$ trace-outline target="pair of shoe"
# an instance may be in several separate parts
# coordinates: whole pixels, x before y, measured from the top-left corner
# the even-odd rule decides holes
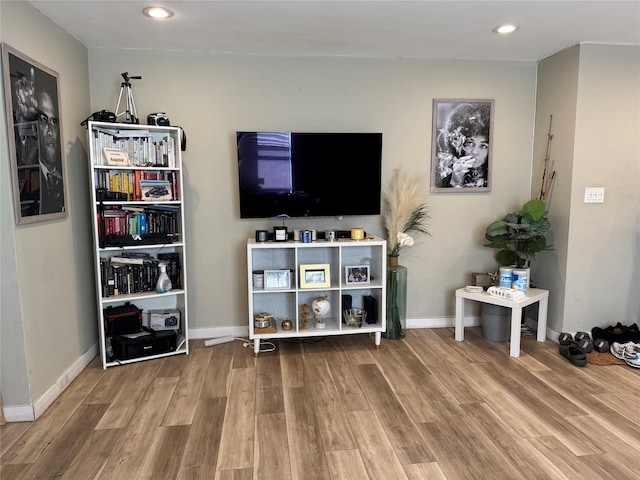
[[[559,354],[568,359],[569,361],[577,366],[587,366],[587,357],[585,352],[580,348],[574,345],[559,345]]]
[[[594,327],[591,333],[594,340],[601,338],[607,340],[611,344],[615,342],[620,343],[624,343],[632,341],[640,341],[640,330],[637,324],[633,324],[628,326],[624,326],[619,321],[615,326],[611,325],[603,329],[598,327]]]
[[[632,342],[621,343],[615,342],[611,345],[610,350],[611,354],[618,358],[623,360],[630,366],[636,368],[640,368],[640,345]]]

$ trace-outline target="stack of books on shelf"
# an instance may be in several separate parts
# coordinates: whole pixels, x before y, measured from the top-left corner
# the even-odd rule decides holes
[[[118,149],[126,152],[132,166],[151,166],[176,168],[175,141],[169,134],[157,140],[149,130],[117,130],[98,128],[92,130],[93,135],[94,151],[103,152],[105,148],[112,149]],[[99,157],[93,159],[95,165],[107,165],[107,158]]]
[[[158,241],[153,243],[174,243],[180,240],[179,221],[179,207],[171,205],[154,205],[147,207],[142,207],[126,205],[108,205],[100,209],[97,216],[100,245],[102,248],[110,246],[123,246],[119,238],[117,243],[113,243],[114,237],[123,236],[129,237],[146,235],[150,236],[155,234]]]
[[[127,252],[118,256],[100,257],[100,268],[102,296],[105,297],[154,291],[160,271],[158,265],[161,260],[167,265],[166,270],[171,280],[173,289],[182,289],[180,257],[177,253],[158,254],[157,258],[147,253],[137,253]]]
[[[179,199],[179,185],[177,173],[170,171],[146,171],[138,170],[132,171],[110,170],[99,170],[95,172],[96,176],[96,188],[104,188],[111,192],[118,192],[127,193],[127,201],[170,201]],[[166,192],[161,195],[145,195],[155,186],[160,186],[165,188]]]

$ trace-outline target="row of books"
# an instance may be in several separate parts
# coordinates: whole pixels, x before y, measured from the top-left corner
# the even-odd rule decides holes
[[[175,139],[168,134],[160,138],[155,138],[149,130],[113,130],[94,128],[92,141],[96,154],[93,160],[94,165],[108,165],[107,157],[102,155],[105,148],[123,150],[127,155],[131,166],[157,166],[177,168]]]
[[[96,188],[104,188],[112,192],[127,193],[127,201],[179,200],[179,180],[177,172],[169,171],[147,171],[139,170],[131,171],[109,170],[97,170],[95,173],[95,180]],[[159,199],[153,196],[144,195],[149,191],[148,185],[154,182],[163,182],[167,190],[167,195]]]
[[[159,262],[163,262],[167,265],[166,270],[168,275],[171,280],[173,289],[181,289],[182,285],[180,259],[178,253],[168,253],[166,254],[158,254],[157,258],[147,254],[140,256],[116,256],[100,259],[101,285],[101,292],[103,297],[109,297],[119,295],[141,293],[155,290],[158,277],[160,273]]]
[[[105,238],[110,235],[140,235],[160,233],[168,234],[174,237],[179,234],[179,209],[173,206],[156,205],[144,208],[123,205],[121,206],[105,206],[102,210],[98,212],[98,219],[99,234],[101,239]]]

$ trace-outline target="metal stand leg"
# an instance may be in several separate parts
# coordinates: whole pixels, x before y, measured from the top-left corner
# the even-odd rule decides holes
[[[141,79],[141,76],[129,76],[127,71],[121,75],[125,81],[121,83],[121,87],[116,107],[116,119],[125,114],[125,118],[128,123],[138,124],[139,122],[131,87],[130,79]],[[125,111],[119,112],[120,105],[124,93],[125,100]]]

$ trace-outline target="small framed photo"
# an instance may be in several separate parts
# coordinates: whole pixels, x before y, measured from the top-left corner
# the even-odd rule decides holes
[[[291,289],[291,276],[289,270],[264,270],[264,289]]]
[[[370,284],[370,269],[369,265],[358,265],[356,266],[345,266],[345,283],[348,285]]]
[[[494,100],[450,99],[433,99],[431,178],[431,190],[437,192],[461,193],[468,192],[491,192],[493,118]]]
[[[300,288],[328,288],[331,286],[330,271],[330,264],[309,264],[307,265],[300,265]]]
[[[106,165],[113,166],[130,166],[131,164],[127,154],[124,150],[119,149],[115,148],[109,148],[105,147],[103,150],[106,162]]]

